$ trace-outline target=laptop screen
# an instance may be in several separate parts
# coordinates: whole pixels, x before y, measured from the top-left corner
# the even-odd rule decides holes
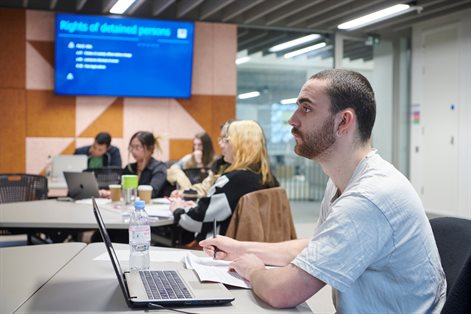
[[[122,270],[108,233],[102,217],[96,202],[94,198],[92,197],[93,206],[95,218],[96,218],[99,228],[102,237],[108,252],[111,260],[122,291],[125,296],[126,301],[129,305],[129,294],[126,284],[125,286],[125,281],[124,274]]]

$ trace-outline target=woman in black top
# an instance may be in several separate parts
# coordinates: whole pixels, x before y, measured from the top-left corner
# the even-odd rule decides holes
[[[207,197],[200,198],[196,205],[190,208],[186,207],[184,202],[176,200],[171,205],[175,221],[181,228],[191,233],[194,239],[199,241],[213,235],[213,220],[216,219],[218,227],[218,234],[224,235],[239,200],[245,194],[262,189],[279,186],[278,182],[271,173],[267,156],[266,143],[262,128],[256,121],[243,120],[245,121],[235,121],[228,125],[227,132],[227,137],[221,139],[221,147],[224,158],[230,165],[208,191]],[[186,233],[183,242],[189,242],[193,239],[189,238]]]
[[[137,174],[139,178],[139,185],[150,185],[153,187],[152,198],[162,197],[165,192],[167,167],[165,163],[156,159],[152,156],[154,149],[161,150],[158,137],[157,139],[152,133],[144,131],[137,132],[131,137],[128,149],[130,153],[136,161],[136,162],[128,164],[123,170],[123,174]]]

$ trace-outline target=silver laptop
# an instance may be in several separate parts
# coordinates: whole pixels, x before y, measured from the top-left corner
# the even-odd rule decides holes
[[[52,177],[53,181],[57,181],[62,182],[65,180],[63,172],[81,172],[85,169],[87,169],[88,161],[88,157],[85,155],[58,155],[53,158],[52,163]]]
[[[92,198],[94,214],[101,234],[117,277],[121,290],[129,307],[134,308],[139,307],[158,308],[162,306],[187,305],[219,305],[231,302],[234,298],[224,285],[217,283],[201,283],[193,270],[183,269],[175,263],[158,263],[158,269],[143,271],[123,272],[113,247],[99,209],[94,198]]]
[[[75,200],[79,200],[94,197],[99,197],[99,189],[97,181],[93,172],[64,172],[64,176],[67,184],[68,190],[68,196]]]

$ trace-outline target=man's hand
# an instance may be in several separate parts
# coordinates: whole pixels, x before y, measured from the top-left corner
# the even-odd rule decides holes
[[[241,246],[240,242],[228,237],[222,236],[218,236],[215,238],[209,238],[205,240],[200,241],[199,244],[208,255],[213,257],[213,256],[217,259],[223,260],[227,260],[231,261],[239,257],[243,253],[241,250]],[[213,253],[216,247],[216,254]]]
[[[229,266],[229,268],[234,270],[241,276],[246,280],[250,281],[252,273],[257,270],[261,269],[265,269],[264,263],[254,254],[245,254],[240,257],[234,260]]]
[[[105,190],[101,189],[100,191],[99,189],[99,194],[100,198],[110,198],[111,194],[112,193],[108,190]]]

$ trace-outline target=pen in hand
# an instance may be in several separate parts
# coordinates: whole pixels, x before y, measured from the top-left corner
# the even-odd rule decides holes
[[[217,232],[217,227],[216,218],[214,218],[213,223],[213,238],[216,238]],[[217,248],[216,246],[212,246],[214,247],[213,259],[216,259]]]

